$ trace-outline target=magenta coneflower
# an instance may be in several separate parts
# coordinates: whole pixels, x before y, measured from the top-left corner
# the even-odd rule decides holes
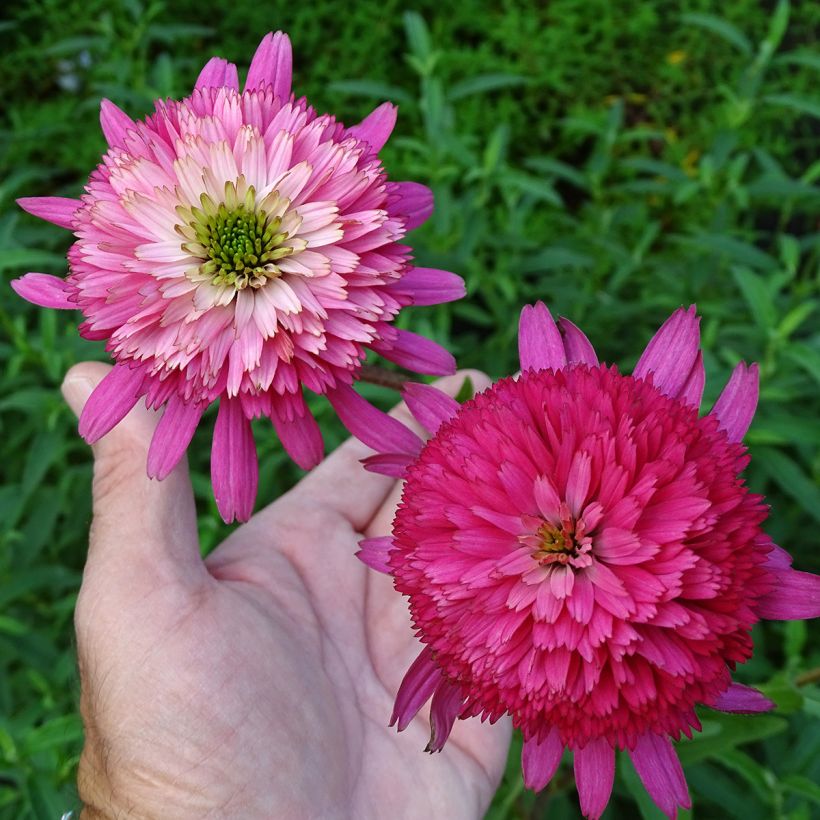
[[[425,647],[400,686],[392,719],[402,730],[432,696],[430,750],[441,750],[456,718],[477,716],[493,721],[508,713],[524,734],[523,769],[526,786],[542,790],[555,772],[565,748],[571,748],[583,815],[597,819],[607,805],[614,778],[615,749],[627,750],[648,792],[668,817],[689,804],[687,786],[671,740],[699,728],[694,706],[699,703],[724,711],[759,712],[774,706],[760,692],[732,682],[730,672],[752,655],[751,626],[760,619],[806,618],[820,615],[820,578],[791,568],[788,554],[772,543],[761,528],[768,512],[762,498],[749,492],[740,476],[749,459],[741,440],[752,419],[758,398],[758,367],[739,364],[710,414],[698,417],[705,378],[695,309],[675,311],[649,344],[630,377],[599,363],[590,342],[578,328],[562,318],[557,326],[544,304],[523,309],[519,337],[521,377],[504,379],[461,406],[429,386],[411,385],[405,394],[412,413],[434,435],[424,447],[418,438],[372,458],[368,468],[407,477],[390,538],[364,540],[360,557],[372,567],[392,574],[397,590],[408,596],[414,625]]]
[[[249,419],[269,416],[286,451],[305,469],[322,459],[322,436],[303,399],[303,387],[328,396],[343,420],[360,412],[361,399],[351,390],[367,348],[417,373],[443,374],[454,370],[453,358],[436,344],[391,324],[403,306],[434,304],[462,297],[463,281],[450,272],[414,267],[402,236],[431,215],[433,194],[421,184],[388,181],[378,156],[395,123],[396,109],[387,102],[350,129],[291,95],[291,44],[286,34],[267,34],[252,60],[243,92],[239,91],[236,66],[216,57],[207,62],[191,96],[182,101],[160,101],[147,119],[136,123],[109,101],[102,101],[101,123],[110,147],[79,200],[51,197],[20,199],[23,209],[74,232],[67,280],[34,272],[12,283],[19,295],[43,307],[80,309],[85,318],[79,330],[86,339],[105,340],[116,365],[90,398],[80,420],[80,433],[91,443],[114,427],[142,396],[149,407],[166,407],[148,457],[148,474],[162,479],[180,460],[207,405],[220,399],[212,452],[212,479],[219,510],[226,520],[249,518],[257,489],[257,460]]]

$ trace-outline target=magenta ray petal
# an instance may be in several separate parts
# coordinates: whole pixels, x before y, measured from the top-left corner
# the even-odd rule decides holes
[[[76,309],[77,305],[71,301],[71,291],[66,281],[58,277],[48,274],[32,272],[10,282],[12,288],[19,296],[36,305],[43,307],[57,309]]]
[[[111,148],[123,146],[125,138],[128,132],[136,128],[134,121],[121,109],[108,99],[103,99],[101,103],[100,118],[101,127],[106,140]]]
[[[214,429],[211,458],[211,475],[215,498],[221,516],[227,524],[234,520],[245,521],[251,516],[256,495],[258,479],[258,465],[251,424],[244,414],[240,400],[223,395],[220,399],[219,408]]]
[[[790,568],[771,569],[775,581],[772,589],[758,600],[756,610],[759,617],[772,620],[793,620],[820,617],[820,576]],[[769,566],[773,565],[770,557]]]
[[[397,117],[397,107],[391,103],[385,102],[376,108],[359,123],[349,128],[347,133],[368,143],[374,153],[378,153],[387,141],[394,129]]]
[[[402,731],[412,720],[421,708],[433,694],[439,684],[443,679],[443,675],[433,660],[431,650],[426,646],[410,667],[404,677],[398,691],[389,725],[398,724],[398,731]]]
[[[415,267],[408,270],[394,288],[399,291],[411,295],[414,305],[423,306],[434,305],[458,300],[464,297],[466,293],[465,284],[462,278],[453,272],[429,268]]]
[[[418,373],[430,375],[449,375],[455,372],[456,366],[455,359],[445,348],[433,341],[411,331],[397,328],[395,339],[391,342],[380,340],[372,344],[373,349],[380,353],[383,357],[403,367]]]
[[[725,430],[730,441],[738,442],[742,440],[750,425],[756,409],[759,392],[759,371],[757,363],[748,366],[742,361],[735,368],[729,380],[711,410],[711,414],[717,417],[721,429]]]
[[[672,398],[678,397],[685,384],[696,361],[700,340],[699,321],[694,304],[687,311],[680,307],[667,319],[650,341],[640,358],[633,372],[635,378],[646,379],[651,372],[654,385],[664,394]]]
[[[757,690],[739,683],[732,683],[725,692],[721,693],[711,705],[715,710],[731,713],[744,713],[751,714],[771,711],[776,705]]]
[[[545,788],[554,775],[560,763],[564,748],[558,730],[553,727],[549,731],[545,738],[540,742],[534,737],[524,742],[522,750],[522,767],[524,784],[527,788],[537,792]]]
[[[597,366],[599,362],[593,346],[585,334],[573,323],[564,317],[560,317],[557,323],[558,328],[562,336],[567,362],[571,364],[576,363],[586,364],[590,366]]]
[[[405,386],[403,392],[404,399],[411,413],[416,419],[430,434],[434,434],[441,425],[453,417],[459,411],[459,404],[450,396],[432,386],[415,382],[408,382]]]
[[[567,359],[561,335],[549,311],[543,302],[539,301],[534,305],[525,305],[520,314],[518,342],[520,366],[522,370],[543,370],[550,369],[557,370],[566,366]]]
[[[355,553],[361,562],[375,570],[386,574],[390,574],[391,570],[389,562],[389,554],[393,545],[393,540],[391,536],[378,537],[362,539],[359,543],[360,550]]]
[[[425,750],[429,752],[440,752],[444,746],[452,730],[454,724],[463,706],[463,699],[460,687],[442,678],[432,697],[430,717],[431,733],[430,740]]]
[[[699,408],[701,403],[705,385],[705,372],[703,361],[702,352],[699,350],[694,364],[691,369],[686,381],[682,388],[678,397],[683,403]]]
[[[395,183],[390,190],[397,196],[396,209],[399,213],[405,215],[407,219],[405,226],[408,231],[414,229],[429,219],[433,212],[434,206],[433,192],[425,185],[410,181]]]
[[[82,410],[79,421],[79,433],[89,444],[93,444],[119,423],[136,404],[143,374],[125,365],[115,365],[95,388]]]
[[[167,402],[163,415],[156,428],[149,449],[147,461],[147,472],[149,477],[161,480],[171,473],[185,453],[203,413],[208,403],[186,402],[177,396],[172,396]]]
[[[310,470],[321,462],[324,454],[324,443],[320,428],[307,406],[302,402],[302,415],[293,414],[292,418],[287,418],[274,407],[271,419],[282,445],[297,465],[303,469]]]
[[[590,741],[583,749],[574,750],[574,770],[582,814],[591,820],[597,820],[605,809],[609,800],[614,782],[615,756],[613,747],[602,737]]]
[[[679,759],[670,740],[648,731],[638,738],[635,748],[629,753],[636,770],[648,793],[661,810],[672,820],[676,817],[678,807],[689,808],[691,803],[685,778]]]
[[[416,457],[415,455],[400,453],[387,453],[383,454],[378,454],[362,459],[361,462],[365,470],[390,477],[400,479],[405,476],[407,469]]]
[[[74,221],[73,217],[75,213],[83,204],[80,200],[76,199],[60,197],[24,197],[16,200],[17,204],[25,211],[39,218],[64,228],[73,229]]]
[[[422,442],[420,438],[396,419],[377,409],[364,399],[350,386],[341,385],[327,395],[342,422],[351,433],[365,444],[380,453],[401,453],[415,455],[421,450]]]
[[[288,36],[280,31],[268,33],[262,40],[255,53],[250,65],[245,85],[245,91],[258,89],[268,85],[272,87],[274,96],[282,100],[289,98],[291,93],[292,73],[292,48]]]
[[[225,87],[238,92],[239,88],[237,66],[220,57],[213,57],[205,64],[198,77],[194,87],[198,89],[213,87],[218,88]]]

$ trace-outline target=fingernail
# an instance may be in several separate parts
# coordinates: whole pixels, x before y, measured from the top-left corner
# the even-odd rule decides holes
[[[61,389],[66,402],[78,418],[94,387],[93,382],[87,377],[69,372],[62,383]]]

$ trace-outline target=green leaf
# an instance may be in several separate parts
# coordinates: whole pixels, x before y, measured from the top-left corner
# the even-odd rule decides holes
[[[745,268],[733,267],[732,274],[746,301],[757,323],[762,330],[769,331],[774,327],[777,317],[769,287],[769,283],[760,276]]]
[[[458,82],[451,86],[446,96],[452,102],[474,95],[486,93],[493,91],[521,86],[529,83],[528,78],[520,75],[497,73],[488,73],[474,76]]]
[[[681,20],[685,23],[704,29],[720,37],[735,47],[746,56],[752,56],[752,46],[749,40],[740,30],[730,23],[714,15],[705,13],[689,12],[682,15]]]
[[[756,450],[755,457],[757,466],[762,468],[774,482],[787,494],[796,499],[806,513],[820,522],[820,489],[814,481],[808,477],[801,466],[783,452],[776,449],[763,447]]]
[[[725,752],[742,744],[766,738],[784,731],[788,726],[787,720],[779,717],[766,715],[747,716],[710,713],[708,717],[702,720],[704,732],[696,736],[691,740],[684,740],[677,744],[677,750],[682,763],[688,765],[713,757],[719,757]]]
[[[817,118],[820,118],[820,101],[815,99],[802,97],[797,95],[784,93],[785,94],[778,94],[766,95],[762,97],[763,102],[773,105],[788,108],[802,114]]]
[[[784,789],[809,800],[816,805],[820,805],[820,786],[811,780],[799,774],[789,774],[782,778],[780,782]]]
[[[544,250],[525,259],[521,266],[524,273],[551,270],[563,268],[584,268],[591,267],[594,263],[593,258],[586,254],[568,248],[552,247]]]
[[[328,85],[329,92],[369,98],[376,100],[385,100],[408,105],[414,103],[414,97],[401,87],[374,80],[351,80],[335,80]]]

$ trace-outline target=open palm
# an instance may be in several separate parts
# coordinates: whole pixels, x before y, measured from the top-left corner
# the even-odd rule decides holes
[[[405,604],[386,577],[368,570],[353,557],[360,536],[387,535],[399,492],[394,480],[364,472],[358,460],[370,452],[360,443],[349,440],[295,488],[236,531],[204,562],[200,560],[192,493],[184,464],[160,484],[145,477],[145,459],[156,417],[139,408],[95,447],[94,515],[88,559],[76,615],[86,741],[78,779],[87,817],[257,818],[481,817],[503,772],[510,727],[459,721],[442,755],[422,754],[430,729],[417,720],[400,735],[386,726],[401,677],[421,647],[413,637]],[[63,389],[76,412],[107,369],[86,363],[72,370]],[[455,392],[463,379],[453,376],[439,385]]]

